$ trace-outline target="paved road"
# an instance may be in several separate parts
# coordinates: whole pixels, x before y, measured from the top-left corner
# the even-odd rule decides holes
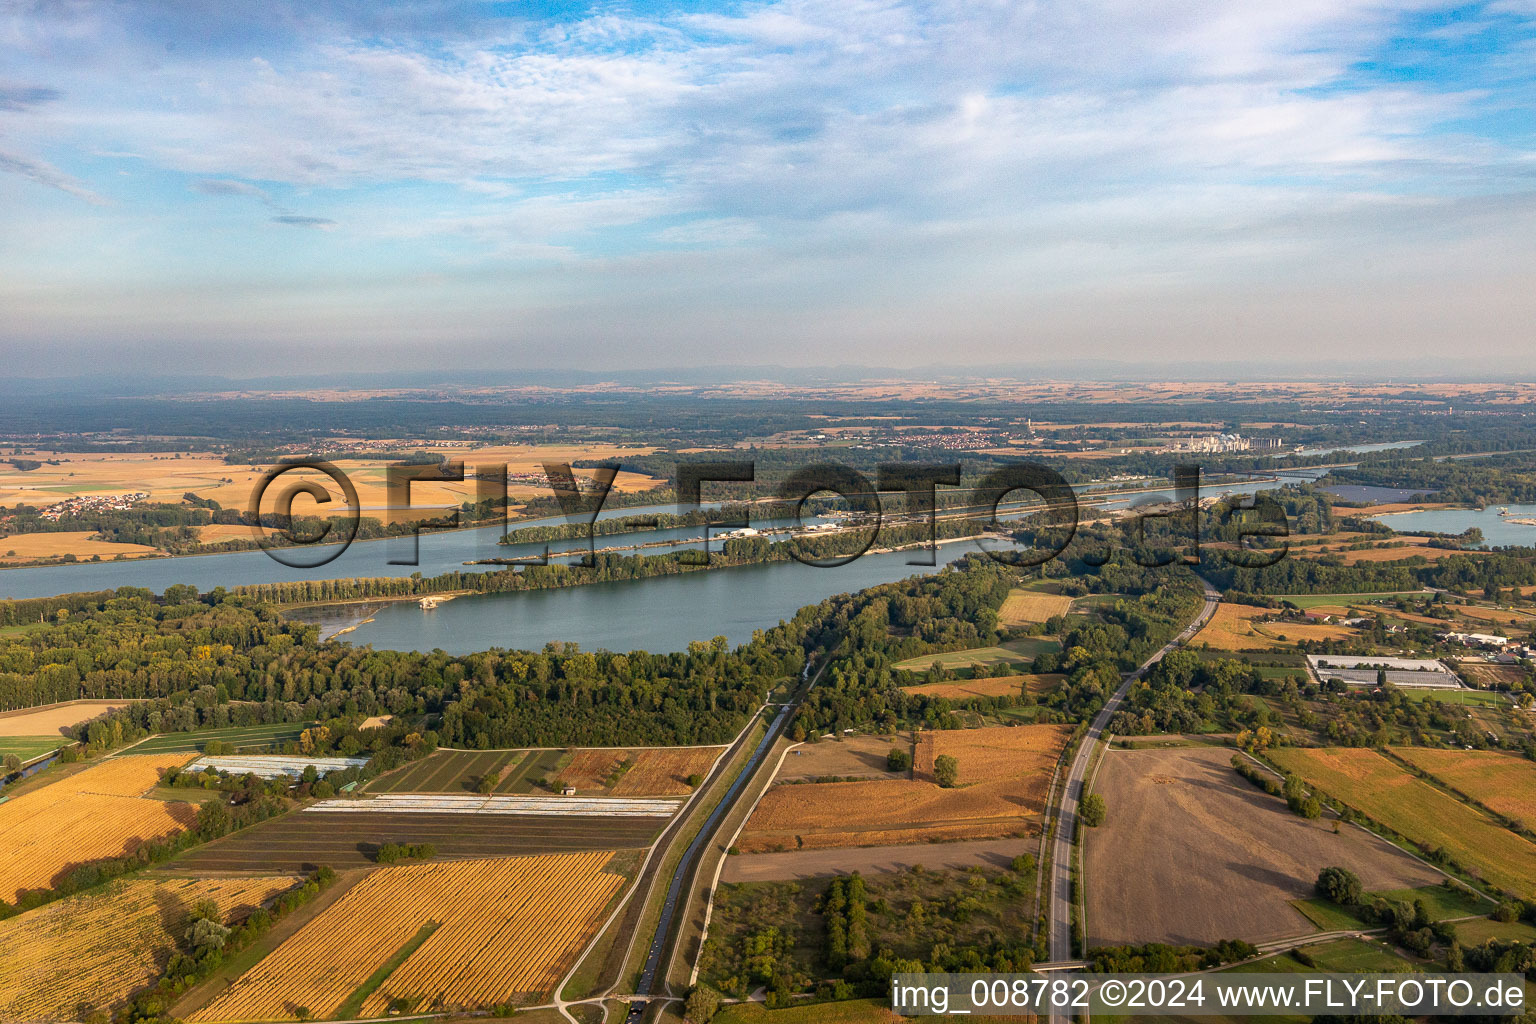
[[[660,987],[664,989],[673,924],[680,905],[685,902],[693,871],[724,819],[729,814],[791,718],[832,660],[830,653],[788,704],[783,705],[748,761],[684,853],[671,879],[660,919],[650,942],[646,963],[626,1020],[628,1024],[639,1024],[650,1000],[666,994],[656,992],[658,976],[664,979]],[[733,750],[726,758],[735,756]]]
[[[1049,886],[1049,960],[1068,961],[1072,959],[1071,913],[1072,903],[1071,870],[1074,850],[1073,840],[1077,826],[1079,804],[1093,751],[1106,726],[1133,684],[1168,653],[1193,636],[1213,616],[1220,594],[1202,580],[1205,590],[1205,604],[1197,618],[1172,641],[1159,650],[1134,672],[1129,674],[1093,720],[1071,764],[1056,812],[1056,831],[1053,839]],[[1053,1024],[1066,1018],[1052,1013]]]

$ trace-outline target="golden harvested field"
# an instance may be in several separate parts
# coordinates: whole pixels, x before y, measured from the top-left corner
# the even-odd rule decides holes
[[[935,742],[926,733],[918,749],[915,780],[884,780],[773,786],[755,810],[738,844],[744,853],[792,849],[821,849],[999,837],[1026,831],[1044,807],[1052,766],[1071,730],[1055,725],[940,732]],[[949,752],[960,761],[961,786],[944,790],[931,781],[933,757]]]
[[[652,748],[627,750],[587,749],[575,751],[570,762],[558,775],[559,782],[575,787],[579,792],[597,792],[630,797],[688,795],[694,791],[686,781],[692,774],[707,775],[724,747],[682,749]],[[606,783],[621,767],[623,771],[611,789]]]
[[[1191,643],[1197,646],[1204,643],[1214,649],[1233,651],[1289,649],[1296,640],[1344,639],[1356,635],[1354,630],[1339,625],[1290,622],[1275,622],[1256,624],[1252,621],[1274,614],[1272,610],[1253,606],[1222,603],[1218,606],[1210,622],[1196,634]]]
[[[212,880],[123,880],[46,905],[0,923],[0,946],[8,952],[0,961],[0,1019],[8,1021],[43,1020],[84,1020],[91,1010],[111,1011],[137,990],[153,982],[164,969],[185,928],[193,905],[206,899],[215,901],[226,923],[242,917],[293,885],[296,879],[287,876]]]
[[[935,757],[946,755],[956,758],[959,765],[958,785],[962,787],[1016,777],[1022,774],[1038,777],[1043,785],[1048,781],[1051,769],[1071,735],[1072,727],[1060,723],[1017,727],[997,727],[961,730],[931,730],[922,734],[915,762],[917,776],[931,781]]]
[[[106,701],[82,700],[39,708],[27,709],[0,714],[0,737],[59,735],[63,729],[88,722],[118,708],[128,706],[128,701]]]
[[[901,687],[908,694],[960,700],[978,697],[1018,696],[1024,686],[1033,695],[1049,692],[1059,687],[1064,677],[1059,674],[1022,674],[1007,676],[1001,676]]]
[[[1473,605],[1455,607],[1458,613],[1472,619],[1529,629],[1533,623],[1533,616],[1528,612]]]
[[[151,501],[180,504],[186,491],[219,501],[224,507],[245,508],[265,468],[226,464],[221,457],[206,453],[73,453],[38,452],[25,457],[39,461],[57,460],[61,463],[22,473],[8,463],[0,463],[0,506],[22,502],[43,506],[74,496],[147,492]],[[497,446],[478,449],[467,445],[445,448],[433,445],[431,450],[465,462],[467,467],[506,463],[512,473],[541,472],[543,461],[568,462],[648,454],[655,449],[605,445]],[[334,464],[351,477],[365,509],[388,505],[384,460],[342,459]],[[413,504],[456,505],[475,494],[478,482],[470,478],[462,482],[422,482],[411,486]],[[613,484],[616,491],[640,490],[655,485],[655,479],[623,471]],[[508,494],[549,493],[548,488],[511,484]],[[420,443],[402,439],[398,450],[412,451],[422,447]],[[577,478],[590,479],[592,470],[576,469]],[[309,498],[295,504],[295,511],[304,514]],[[339,489],[332,485],[333,499],[340,499]],[[284,480],[310,475],[291,473]],[[316,482],[326,479],[316,472]]]
[[[1457,861],[1498,886],[1527,898],[1536,893],[1536,845],[1504,828],[1479,811],[1432,787],[1376,752],[1363,748],[1274,748],[1269,755],[1280,766],[1398,832],[1430,848],[1444,847]]]
[[[1072,598],[1061,595],[1043,593],[1014,588],[1009,594],[998,612],[999,623],[1012,627],[1044,622],[1054,616],[1068,614],[1072,604]]]
[[[562,784],[574,787],[580,792],[599,791],[607,792],[607,781],[632,753],[623,750],[589,749],[575,751],[568,765],[558,773],[557,779]]]
[[[613,789],[614,796],[658,796],[687,795],[693,791],[687,780],[692,774],[706,776],[722,752],[722,747],[680,749],[647,749],[638,751],[631,766]]]
[[[1363,563],[1390,562],[1416,557],[1420,557],[1432,562],[1464,553],[1450,548],[1434,548],[1412,543],[1401,546],[1386,548],[1376,548],[1338,552],[1347,566]]]
[[[1462,750],[1413,747],[1392,748],[1395,755],[1498,813],[1519,822],[1527,829],[1536,829],[1536,764],[1519,754],[1501,751]]]
[[[52,887],[56,878],[77,864],[130,853],[145,841],[165,837],[189,827],[195,819],[196,805],[140,798],[158,782],[160,768],[185,766],[192,754],[116,757],[0,804],[0,898],[12,901],[23,890]]]
[[[146,545],[112,542],[95,539],[96,533],[90,530],[9,535],[0,537],[0,560],[11,562],[28,561],[57,558],[72,554],[82,561],[98,555],[104,560],[114,559],[119,554],[135,557],[156,553],[157,549]],[[62,500],[61,496],[48,501]]]
[[[417,1006],[484,1007],[537,996],[550,990],[599,926],[603,910],[625,883],[623,876],[605,870],[614,854],[592,852],[566,855],[454,862],[387,868],[372,873],[188,1019],[194,1022],[295,1020],[301,1007],[326,1020],[380,967],[433,923],[437,927],[362,1004],[361,1017],[384,1016],[392,999],[405,998]]]

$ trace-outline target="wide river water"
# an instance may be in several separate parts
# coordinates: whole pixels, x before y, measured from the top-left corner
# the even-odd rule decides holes
[[[574,641],[588,648],[674,650],[723,634],[734,644],[829,596],[938,570],[908,563],[923,558],[926,551],[868,554],[843,567],[820,568],[789,561],[622,582],[539,591],[461,597],[424,611],[415,601],[344,609],[333,606],[314,617],[330,630],[373,613],[370,621],[359,623],[344,639],[385,649],[469,652],[493,647],[538,649],[551,640]],[[393,539],[355,543],[333,562],[313,570],[291,569],[261,551],[0,570],[0,597],[19,598],[137,586],[160,592],[173,584],[191,584],[202,590],[258,583],[381,576],[435,575],[452,570],[492,568],[463,565],[473,559],[523,557],[542,553],[544,545],[498,545],[499,527],[423,533],[417,565],[390,565],[388,559],[406,554],[409,544]],[[651,554],[697,544],[702,527],[597,538],[598,548],[641,542],[673,542],[643,550]],[[1204,487],[1204,494],[1248,493],[1319,475],[1321,470],[1290,471],[1280,479]],[[980,548],[975,540],[940,545],[937,560],[942,565]],[[1114,508],[1168,497],[1154,494],[1097,502],[1099,507]],[[646,508],[610,509],[601,518],[645,513]],[[574,548],[578,542],[551,542],[554,552]]]

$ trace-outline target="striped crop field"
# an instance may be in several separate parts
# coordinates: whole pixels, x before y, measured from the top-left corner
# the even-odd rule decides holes
[[[594,852],[565,855],[427,864],[383,869],[370,875],[188,1019],[195,1024],[218,1022],[289,1021],[305,1015],[327,1020],[347,1001],[361,999],[361,1017],[383,1017],[395,999],[403,999],[413,1008],[472,1008],[535,1000],[555,985],[600,925],[605,908],[626,883],[623,876],[608,870],[613,853]],[[373,975],[414,943],[420,943],[380,983]],[[419,938],[427,925],[435,925],[424,942]]]
[[[567,752],[559,749],[538,750],[480,751],[439,750],[424,758],[382,776],[367,785],[367,791],[378,793],[437,793],[454,794],[477,793],[483,778],[494,776],[494,793],[531,793],[544,779],[557,771]]]
[[[1429,849],[1444,847],[1456,861],[1499,887],[1528,899],[1536,895],[1536,844],[1507,829],[1483,813],[1424,782],[1376,751],[1365,748],[1310,748],[1289,747],[1270,750],[1269,757],[1283,769]]]
[[[0,947],[8,951],[0,961],[0,1018],[7,1021],[84,1020],[95,1010],[111,1012],[137,990],[155,981],[182,937],[194,903],[213,899],[226,921],[240,918],[296,883],[293,877],[248,877],[219,880],[124,880],[35,909],[0,923]]]
[[[53,887],[57,878],[81,863],[130,853],[146,840],[165,837],[189,827],[195,819],[195,805],[140,798],[159,781],[160,769],[185,765],[189,755],[175,755],[115,757],[0,804],[0,899],[12,901],[24,890]]]

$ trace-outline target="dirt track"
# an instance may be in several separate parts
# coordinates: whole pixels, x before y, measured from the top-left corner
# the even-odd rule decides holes
[[[865,874],[906,870],[918,864],[930,869],[961,869],[976,865],[1007,867],[1018,855],[1039,853],[1039,838],[1016,838],[999,840],[828,850],[808,850],[791,852],[733,856],[728,859],[721,881],[727,883],[781,881],[846,874],[856,871]]]
[[[1442,875],[1355,827],[1344,827],[1335,835],[1330,818],[1308,821],[1290,812],[1282,800],[1257,790],[1230,767],[1232,750],[1217,748],[1109,751],[1093,788],[1105,797],[1109,813],[1104,826],[1087,830],[1085,858],[1089,946],[1147,942],[1210,943],[1229,937],[1260,941],[1305,933],[1314,928],[1288,901],[1312,896],[1316,876],[1323,867],[1337,864],[1357,873],[1368,890],[1385,890],[1437,883]]]

